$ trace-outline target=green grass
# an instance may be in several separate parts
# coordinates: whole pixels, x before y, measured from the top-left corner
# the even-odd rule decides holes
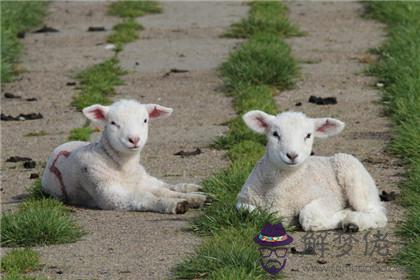
[[[238,23],[232,25],[230,29],[225,34],[226,37],[237,38],[249,38],[256,34],[264,32],[268,32],[278,36],[294,36],[301,35],[301,32],[287,20],[287,7],[282,2],[276,1],[256,1],[250,3],[250,9],[249,16]]]
[[[235,110],[239,115],[228,123],[229,129],[226,135],[221,136],[217,138],[212,147],[219,149],[228,149],[241,142],[242,141],[250,141],[261,144],[258,146],[265,145],[265,136],[259,135],[251,131],[245,124],[242,119],[243,114],[251,110],[261,110],[271,114],[276,114],[277,110],[275,103],[273,100],[273,90],[269,87],[264,85],[254,86],[245,85],[228,93],[229,96],[235,97],[233,103]]]
[[[204,240],[197,253],[200,257],[192,257],[179,265],[175,276],[179,279],[193,279],[197,278],[220,279],[264,279],[265,272],[260,268],[259,262],[255,261],[260,257],[256,246],[252,241],[259,228],[251,227],[238,229],[231,227],[223,230]]]
[[[33,271],[38,269],[41,267],[38,253],[31,249],[26,248],[24,249],[15,249],[7,253],[1,260],[1,268],[2,272],[11,273],[15,272],[20,273],[25,273]]]
[[[94,131],[95,130],[89,127],[79,127],[81,128],[76,128],[71,130],[70,133],[68,140],[75,141],[88,141],[90,140],[90,136]]]
[[[27,193],[28,191],[28,195],[27,199],[30,200],[37,200],[46,198],[50,198],[51,196],[47,194],[42,191],[42,187],[41,178],[37,178],[32,185],[26,188]]]
[[[103,105],[111,103],[110,97],[115,95],[114,87],[123,84],[121,77],[126,72],[120,68],[117,58],[112,58],[95,65],[79,73],[76,78],[80,83],[80,91],[74,99],[73,106],[80,110],[93,104],[103,104]]]
[[[40,199],[30,199],[22,203],[17,211],[3,213],[1,220],[1,245],[6,247],[25,246],[23,247],[74,242],[80,238],[82,234],[81,230],[72,219],[68,211],[62,203],[52,198],[44,198]]]
[[[20,32],[28,31],[41,23],[46,11],[47,2],[35,1],[1,1],[1,78],[1,82],[7,82],[11,80],[16,71],[14,65],[19,62],[19,57],[22,51],[22,45],[16,35]]]
[[[294,85],[297,71],[297,63],[294,59],[289,59],[291,56],[289,47],[281,38],[274,34],[268,33],[261,33],[253,36],[245,43],[241,46],[239,50],[231,54],[229,58],[221,67],[221,71],[226,87],[232,90],[245,85],[260,85],[273,86],[279,89],[287,89]]]
[[[162,9],[160,5],[157,2],[153,1],[144,0],[140,1],[120,1],[115,2],[110,5],[108,10],[108,14],[110,15],[122,17],[139,17],[147,14],[160,13]]]
[[[113,32],[108,36],[107,41],[116,45],[114,57],[103,62],[95,65],[83,71],[76,77],[80,82],[80,87],[79,92],[75,97],[73,101],[73,106],[80,110],[88,106],[95,104],[100,104],[104,105],[112,103],[110,97],[115,96],[115,86],[122,85],[123,81],[120,77],[126,73],[119,65],[118,54],[123,48],[124,44],[135,41],[139,38],[139,32],[144,28],[133,18],[148,14],[161,12],[161,8],[159,4],[153,1],[118,1],[111,3],[108,7],[108,14],[123,18],[122,22],[119,23],[113,27]],[[93,130],[88,127],[81,127],[72,130],[68,140],[73,140],[88,141]]]
[[[26,137],[36,137],[49,135],[47,134],[49,133],[43,130],[40,131],[35,132],[31,132],[24,135]]]
[[[279,35],[293,34],[292,30],[288,32],[280,33],[269,25],[259,25],[246,43],[232,53],[228,59],[221,67],[221,73],[225,83],[226,95],[233,98],[234,109],[240,115],[229,122],[229,129],[226,135],[215,139],[214,147],[227,150],[227,154],[231,162],[230,167],[207,179],[203,184],[203,190],[212,197],[212,203],[204,208],[201,215],[192,221],[192,230],[205,237],[203,244],[196,250],[196,254],[185,260],[176,267],[175,276],[179,279],[195,279],[199,278],[216,279],[265,279],[272,278],[260,268],[258,252],[253,242],[253,238],[265,223],[276,223],[279,219],[261,210],[256,210],[250,213],[246,211],[238,211],[235,206],[237,196],[252,169],[264,153],[265,137],[253,133],[242,121],[241,115],[250,110],[257,109],[273,114],[277,112],[273,94],[280,89],[288,88],[294,85],[298,71],[296,61],[291,57],[290,50]],[[266,22],[270,22],[270,17],[279,16],[279,13],[269,13],[267,8]],[[276,21],[287,22],[283,12]],[[254,17],[252,8],[249,17]],[[273,2],[275,6],[283,4]],[[260,5],[251,3],[252,7]]]
[[[139,36],[139,31],[144,29],[143,28],[143,27],[133,19],[129,18],[124,20],[120,23],[114,26],[112,34],[108,36],[107,41],[114,44],[120,45],[131,42],[135,41]]]
[[[420,2],[368,2],[366,5],[369,16],[382,21],[388,25],[388,38],[384,44],[378,51],[380,58],[378,63],[370,68],[370,72],[378,77],[386,85],[383,89],[383,101],[394,123],[393,139],[390,145],[390,149],[402,158],[405,165],[406,175],[401,184],[401,193],[402,203],[407,209],[406,219],[403,225],[397,230],[408,244],[397,257],[396,261],[408,269],[410,279],[417,279],[420,274],[420,113],[420,6]]]

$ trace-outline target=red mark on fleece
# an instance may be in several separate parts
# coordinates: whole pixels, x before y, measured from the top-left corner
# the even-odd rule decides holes
[[[70,152],[68,151],[62,150],[64,151],[60,151],[57,155],[49,169],[57,178],[59,181],[61,186],[61,190],[66,200],[68,199],[68,197],[63,180],[62,175],[60,171],[55,165],[60,156],[63,156],[67,158],[70,154]]]
[[[95,109],[90,112],[94,114],[96,119],[100,120],[105,119],[105,117],[103,111],[99,109]]]

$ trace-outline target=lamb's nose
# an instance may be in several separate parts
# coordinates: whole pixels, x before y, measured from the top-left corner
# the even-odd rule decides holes
[[[288,153],[286,154],[289,159],[293,161],[293,160],[297,158],[298,155],[297,154],[292,152],[293,153]]]
[[[140,137],[136,136],[134,137],[129,137],[128,140],[129,142],[135,145],[137,145],[139,143],[140,139]]]

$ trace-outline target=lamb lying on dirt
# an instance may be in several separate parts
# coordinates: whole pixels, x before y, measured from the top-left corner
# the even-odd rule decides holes
[[[238,196],[237,208],[244,208],[250,211],[256,208],[262,208],[284,218],[286,223],[290,223],[298,215],[300,224],[305,231],[315,231],[333,229],[340,227],[349,232],[386,226],[387,221],[385,210],[379,199],[378,190],[373,179],[361,163],[353,156],[346,154],[337,154],[331,157],[310,156],[314,137],[324,138],[338,134],[344,127],[344,123],[338,120],[330,118],[308,118],[303,113],[293,112],[286,112],[275,116],[269,115],[261,111],[250,111],[243,116],[245,123],[254,131],[267,136],[267,145],[265,154],[250,175]]]
[[[150,120],[169,116],[173,110],[156,104],[141,104],[133,100],[121,100],[109,106],[93,105],[83,109],[84,115],[93,122],[104,125],[104,130],[99,141],[94,143],[77,141],[65,143],[55,149],[49,159],[42,178],[42,191],[71,204],[102,209],[116,209],[138,211],[149,211],[180,214],[186,212],[189,207],[200,207],[205,201],[207,196],[198,192],[201,187],[194,184],[184,184],[171,185],[161,181],[149,175],[140,163],[140,152],[146,143],[148,135],[148,124]]]

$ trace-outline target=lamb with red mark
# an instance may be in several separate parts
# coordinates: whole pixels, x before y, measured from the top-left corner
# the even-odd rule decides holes
[[[91,143],[79,141],[65,143],[54,150],[47,163],[47,167],[42,178],[42,188],[44,192],[72,204],[103,209],[115,209],[135,211],[150,211],[164,213],[185,213],[189,207],[201,207],[206,200],[206,195],[200,192],[201,186],[190,183],[169,184],[149,175],[140,163],[140,153],[146,143],[148,136],[149,121],[169,116],[173,109],[156,104],[142,104],[134,100],[120,100],[109,106],[96,104],[83,109],[84,115],[96,125],[103,126],[103,133],[97,141]]]

